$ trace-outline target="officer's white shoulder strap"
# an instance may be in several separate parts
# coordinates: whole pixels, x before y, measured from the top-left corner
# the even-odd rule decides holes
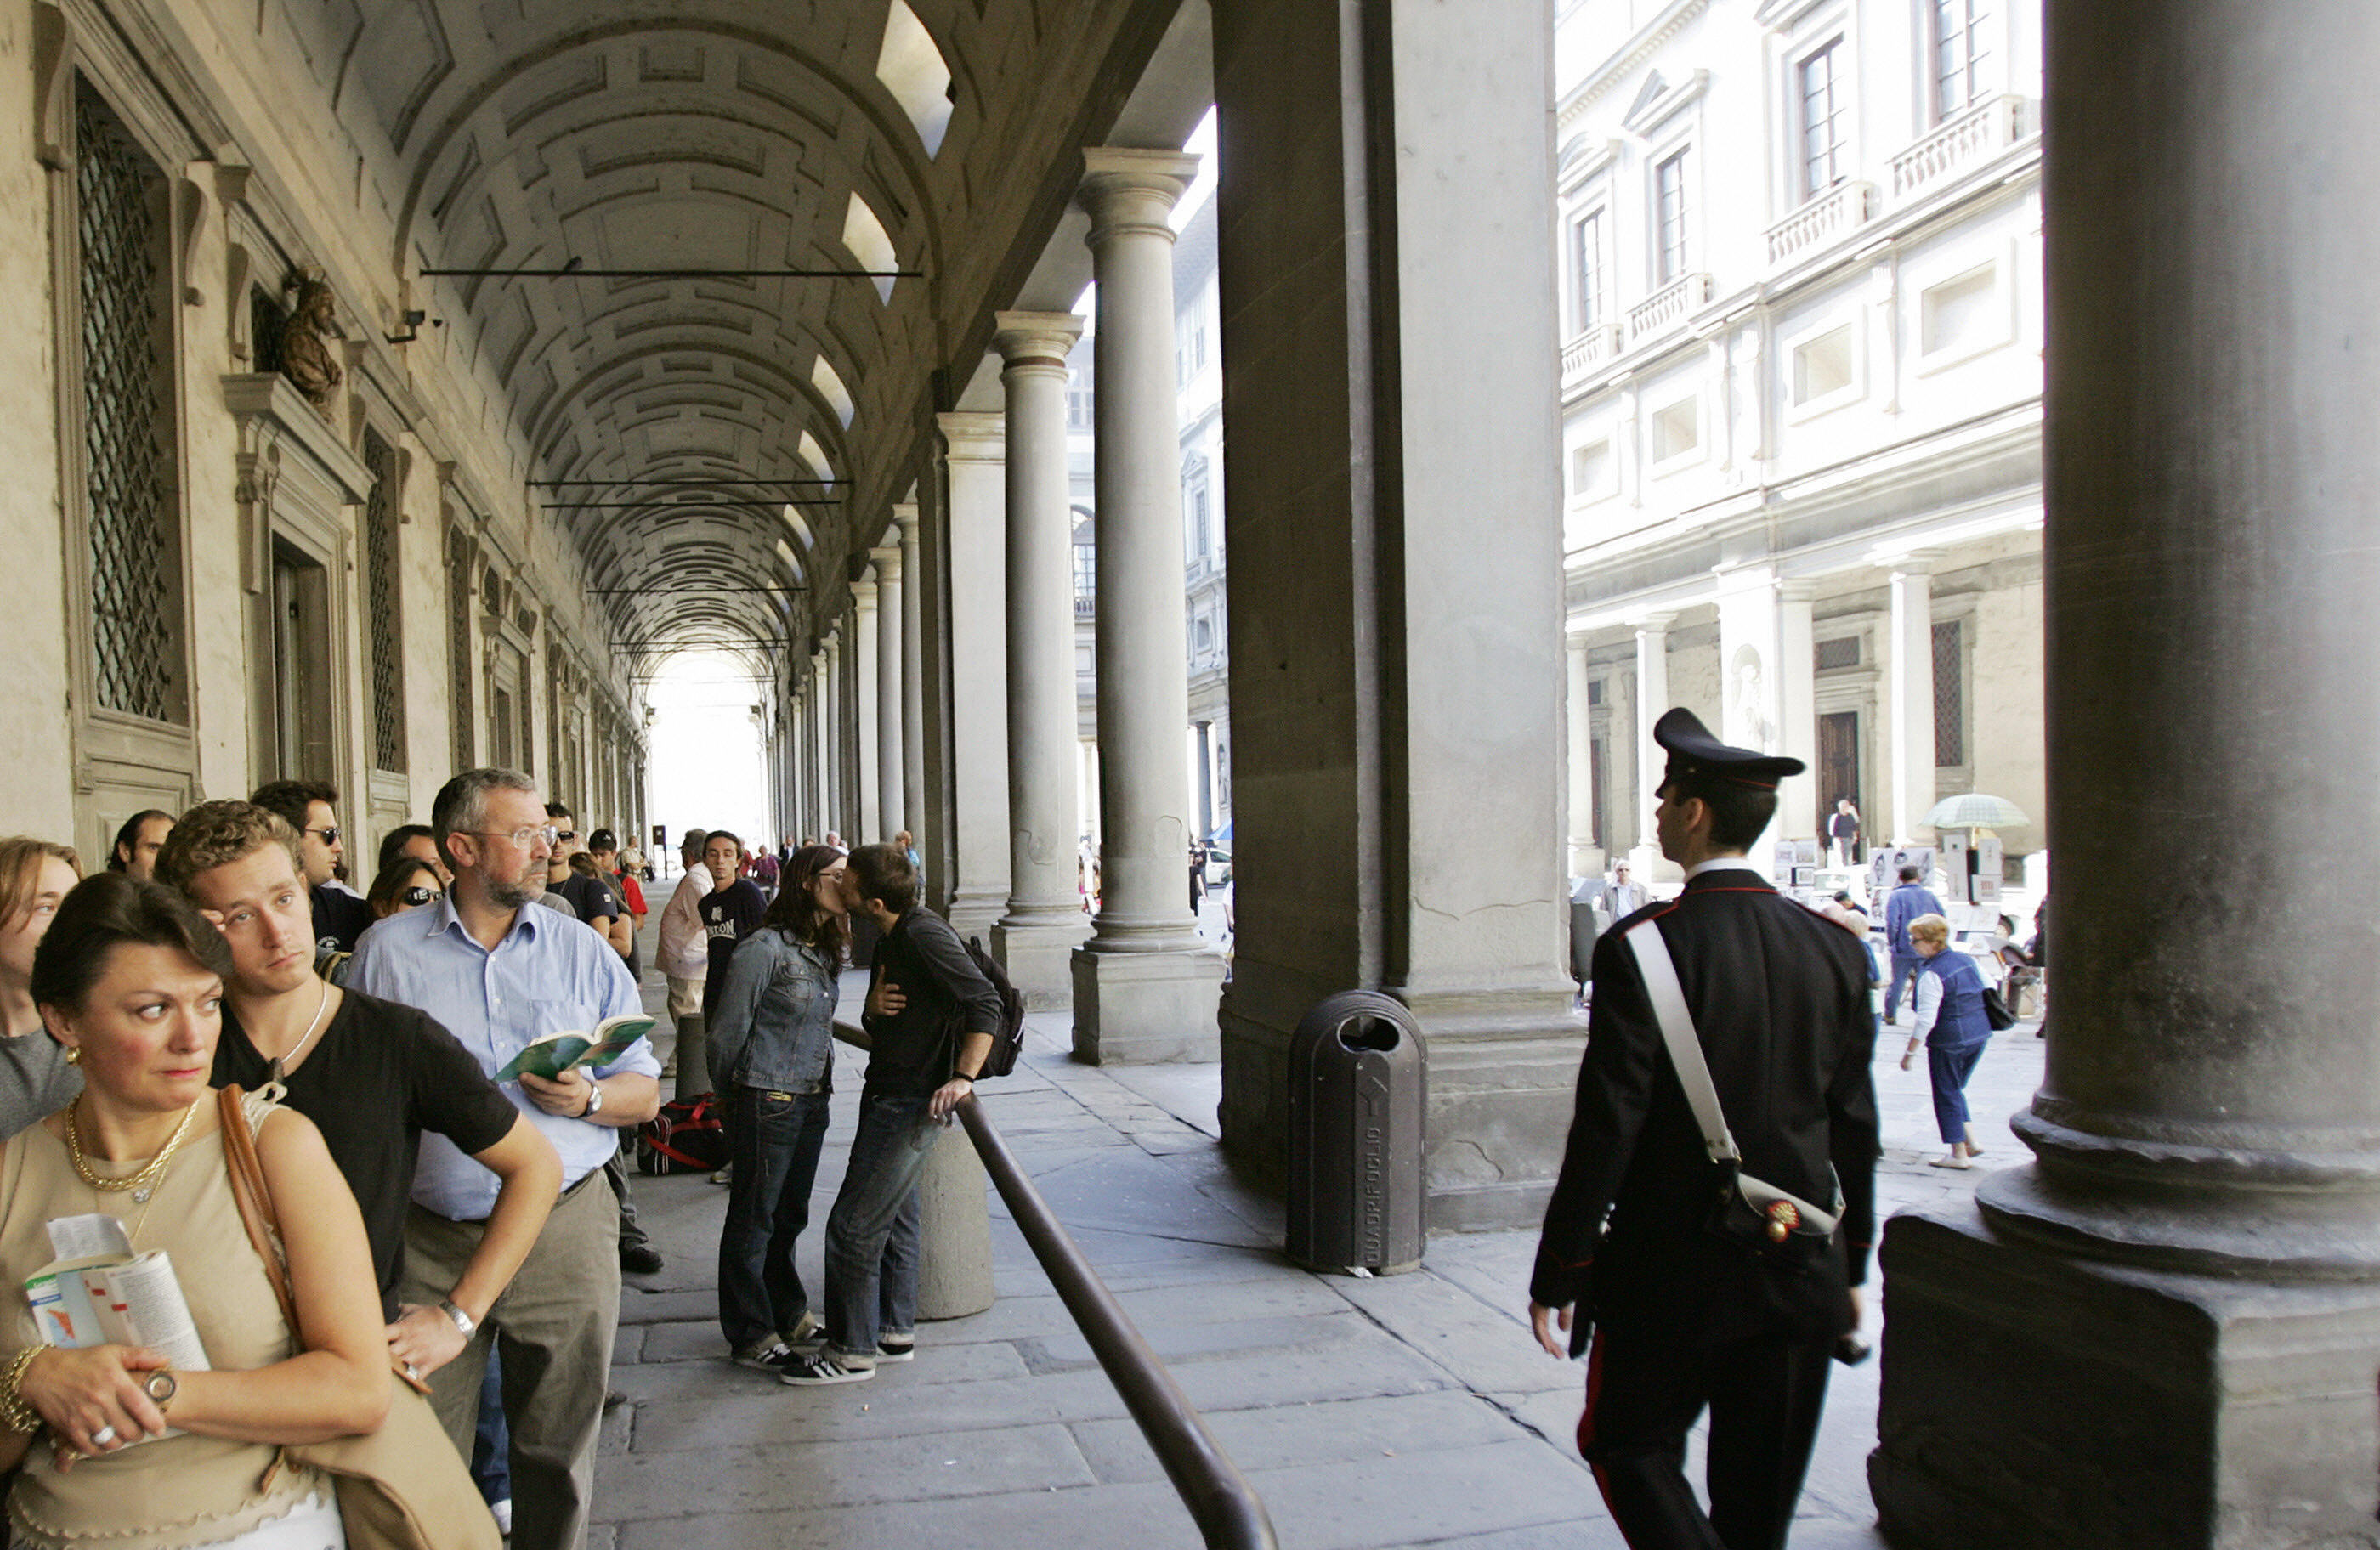
[[[1710,1157],[1716,1162],[1740,1160],[1740,1155],[1728,1129],[1670,954],[1655,922],[1646,921],[1626,934],[1675,1069],[1704,1136]]]

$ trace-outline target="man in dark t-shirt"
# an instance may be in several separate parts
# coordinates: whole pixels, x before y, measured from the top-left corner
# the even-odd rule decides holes
[[[540,1234],[559,1193],[561,1168],[553,1148],[443,1027],[417,1011],[327,984],[313,969],[310,914],[289,828],[273,814],[248,803],[204,803],[183,816],[157,859],[157,879],[186,893],[221,930],[234,955],[212,1081],[253,1087],[279,1076],[292,1108],[312,1119],[358,1200],[370,1244],[393,1354],[422,1375],[453,1360],[505,1289]],[[419,1135],[436,1130],[499,1178],[501,1188],[481,1244],[446,1296],[433,1306],[396,1305],[393,1294],[404,1269],[404,1229]]]
[[[708,965],[703,996],[703,1011],[707,1024],[724,985],[728,963],[736,946],[758,927],[767,909],[767,901],[757,885],[735,876],[744,855],[739,839],[731,832],[713,829],[706,839],[703,855],[714,887],[697,903],[708,943]],[[682,1070],[686,1052],[681,1049],[679,1055]]]
[[[625,959],[630,952],[631,928],[623,917],[619,893],[614,885],[599,875],[600,868],[581,870],[572,866],[573,858],[589,851],[574,815],[560,803],[547,803],[546,811],[555,836],[548,866],[547,889],[568,903],[578,918],[597,931]]]

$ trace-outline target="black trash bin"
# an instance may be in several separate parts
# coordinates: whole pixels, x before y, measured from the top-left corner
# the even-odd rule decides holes
[[[1312,1268],[1391,1274],[1418,1268],[1425,1248],[1423,1174],[1427,1077],[1426,1050],[1418,1024],[1402,1003],[1375,991],[1353,990],[1330,997],[1308,1012],[1293,1035],[1290,1050],[1287,1255]]]

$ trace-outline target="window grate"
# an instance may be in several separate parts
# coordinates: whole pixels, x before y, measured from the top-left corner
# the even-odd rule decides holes
[[[1963,766],[1965,762],[1965,706],[1963,689],[1962,624],[1959,620],[1934,624],[1932,630],[1936,761],[1937,767]]]
[[[399,568],[398,461],[394,447],[374,430],[365,428],[364,460],[371,479],[366,508],[364,535],[366,599],[371,657],[371,700],[376,769],[401,773],[407,769]]]
[[[1862,660],[1861,641],[1857,636],[1818,641],[1815,648],[1815,669],[1821,672],[1856,667]]]
[[[283,366],[283,344],[288,320],[287,310],[261,285],[250,289],[251,368],[259,373],[278,373]]]
[[[467,547],[457,539],[450,548],[448,574],[449,611],[450,721],[452,768],[458,771],[474,768],[472,724],[474,683],[470,601],[471,560]]]
[[[160,348],[170,324],[159,302],[164,283],[152,202],[162,179],[157,170],[87,83],[77,82],[77,179],[84,429],[97,703],[103,707],[158,721],[178,721],[182,709],[175,658],[176,617],[165,391]]]

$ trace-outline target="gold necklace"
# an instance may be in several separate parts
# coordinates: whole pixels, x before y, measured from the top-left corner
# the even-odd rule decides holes
[[[95,1173],[89,1165],[80,1144],[77,1117],[80,1099],[67,1108],[66,1121],[67,1140],[72,1164],[80,1178],[97,1192],[131,1192],[134,1202],[146,1205],[189,1128],[203,1098],[193,1101],[164,1147],[147,1166],[129,1177],[115,1179]]]

